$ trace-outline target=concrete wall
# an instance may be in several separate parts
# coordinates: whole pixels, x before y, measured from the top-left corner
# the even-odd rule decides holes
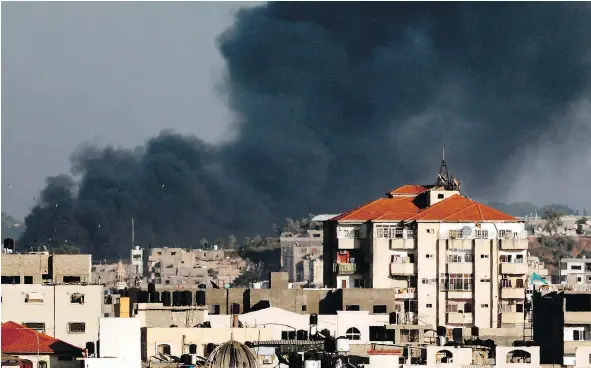
[[[1,272],[2,276],[20,276],[20,283],[25,284],[25,276],[33,276],[32,284],[40,284],[44,282],[51,281],[54,283],[63,283],[63,276],[71,276],[80,277],[80,282],[91,283],[91,255],[86,254],[74,255],[57,255],[29,254],[3,254],[2,259]]]
[[[140,322],[139,318],[101,318],[99,323],[100,327],[100,353],[101,357],[114,357],[119,358],[117,362],[120,367],[141,368],[141,337]]]
[[[1,289],[2,297],[2,322],[13,321],[19,323],[44,323],[46,334],[74,345],[83,348],[88,341],[98,341],[99,319],[102,315],[103,289],[102,285],[55,285],[51,286],[43,285],[3,285]],[[72,322],[80,322],[85,323],[85,333],[70,333],[67,325]],[[84,294],[84,304],[71,303],[71,297],[73,293]],[[25,301],[28,295],[37,298],[40,302]]]

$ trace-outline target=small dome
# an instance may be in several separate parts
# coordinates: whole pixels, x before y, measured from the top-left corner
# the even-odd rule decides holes
[[[234,340],[231,340],[217,347],[208,357],[204,365],[205,368],[259,368],[258,360],[249,348],[245,345]]]

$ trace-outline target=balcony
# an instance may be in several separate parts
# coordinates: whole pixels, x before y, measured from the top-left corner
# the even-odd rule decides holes
[[[450,324],[472,324],[473,322],[473,317],[472,313],[447,312],[447,323]]]
[[[502,274],[509,274],[516,275],[527,274],[528,272],[528,267],[526,263],[501,263],[501,265],[500,269]]]
[[[404,238],[399,238],[395,239],[378,239],[381,241],[387,241],[391,250],[402,249],[414,249],[415,247],[415,240],[412,238],[402,239]]]
[[[579,347],[586,348],[590,348],[591,346],[591,341],[589,340],[580,340],[576,341],[564,341],[564,354],[573,354],[576,352],[576,348]]]
[[[591,311],[573,312],[566,311],[564,314],[564,323],[567,324],[587,324],[591,323]]]
[[[504,324],[523,324],[524,322],[524,313],[516,312],[502,312],[501,315],[501,323]]]
[[[465,262],[461,263],[449,262],[448,261],[447,266],[448,273],[470,274],[473,273],[473,263],[469,263]]]
[[[338,249],[343,250],[354,249],[360,249],[363,243],[366,239],[358,238],[348,238],[342,237],[344,238],[338,238]]]
[[[405,276],[410,276],[415,274],[416,272],[416,264],[412,263],[391,263],[390,266],[390,274],[393,276],[398,276],[400,275]]]
[[[524,299],[525,297],[525,289],[523,288],[502,288],[501,291],[501,298],[504,299]]]
[[[500,248],[504,250],[523,250],[528,249],[528,240],[527,238],[523,238],[521,239],[517,238],[505,239],[503,238],[499,240],[500,244]]]
[[[353,263],[334,263],[333,266],[333,272],[338,274],[341,275],[351,275],[356,273],[357,269],[357,264]]]
[[[450,299],[473,299],[474,295],[472,290],[448,290],[447,293],[447,298]]]

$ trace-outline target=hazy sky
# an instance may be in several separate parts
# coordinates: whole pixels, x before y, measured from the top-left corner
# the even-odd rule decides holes
[[[47,176],[69,172],[69,155],[84,141],[130,147],[140,144],[163,129],[173,129],[182,133],[192,133],[208,141],[222,140],[231,120],[231,114],[218,90],[225,67],[216,46],[216,36],[232,23],[232,14],[241,6],[250,6],[254,3],[208,2],[82,2],[10,3],[2,2],[2,210],[21,218],[27,214]]]

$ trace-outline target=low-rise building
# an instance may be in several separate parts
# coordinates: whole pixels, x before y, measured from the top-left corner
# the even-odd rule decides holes
[[[1,268],[1,279],[2,284],[31,284],[54,283],[91,283],[91,255],[87,254],[51,254],[46,251],[41,251],[24,254],[3,254]]]
[[[61,284],[48,285],[38,284],[2,285],[1,292],[2,300],[1,321],[13,321],[78,347],[84,347],[87,342],[94,342],[98,340],[99,320],[103,314],[103,285]]]
[[[570,284],[585,285],[583,284],[591,285],[591,258],[581,257],[583,258],[564,258],[560,260],[560,283]]]
[[[571,366],[588,366],[591,362],[591,291],[564,291],[560,292],[552,291],[548,292],[543,291],[534,293],[533,300],[533,340],[541,347],[541,364],[555,364]]]
[[[8,354],[16,357],[20,359],[19,366],[24,367],[53,368],[74,368],[79,366],[77,359],[83,356],[83,349],[77,347],[55,338],[12,321],[2,323],[1,329],[1,346],[2,354]],[[3,361],[2,366],[6,366]]]
[[[295,234],[288,232],[282,233],[280,237],[281,255],[281,263],[282,271],[288,272],[289,282],[305,282],[322,287],[323,285],[323,269],[319,268],[322,263],[323,256],[322,252],[323,230],[309,230],[302,234]]]

